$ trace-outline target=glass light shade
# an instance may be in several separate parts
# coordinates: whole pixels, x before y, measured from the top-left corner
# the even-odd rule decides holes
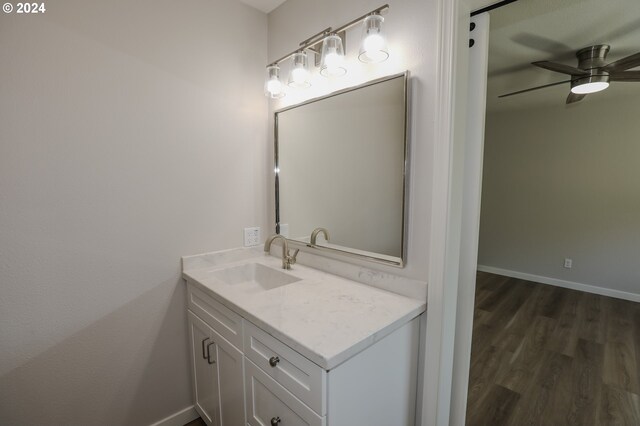
[[[570,91],[576,94],[588,94],[593,93],[604,90],[609,86],[609,82],[589,82],[591,83],[586,83],[573,87]]]
[[[321,75],[328,77],[337,77],[345,75],[347,71],[344,63],[345,61],[343,44],[341,38],[334,34],[325,37],[323,41],[321,59]]]
[[[294,54],[293,59],[293,67],[291,70],[288,81],[288,85],[295,88],[302,89],[307,88],[311,86],[310,79],[310,74],[308,70],[308,63],[307,56],[306,52],[299,52]]]
[[[285,96],[284,86],[280,80],[279,76],[279,72],[280,68],[276,65],[266,67],[266,77],[264,89],[266,96],[275,99],[281,98]]]
[[[604,90],[609,86],[609,75],[592,75],[587,77],[581,78],[571,83],[571,92],[577,94],[588,94],[593,93]]]
[[[370,63],[377,63],[385,61],[389,56],[386,40],[382,32],[382,23],[384,22],[384,18],[379,15],[370,15],[364,19],[363,30],[361,45],[358,58],[361,62]]]

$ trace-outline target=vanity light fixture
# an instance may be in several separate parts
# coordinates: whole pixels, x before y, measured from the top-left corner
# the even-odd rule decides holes
[[[370,63],[377,63],[385,61],[389,56],[386,40],[382,32],[382,23],[384,22],[384,18],[378,14],[371,14],[364,19],[363,33],[361,45],[358,58],[361,62]]]
[[[285,94],[282,82],[280,80],[279,73],[280,67],[276,64],[267,67],[266,72],[266,78],[264,90],[265,90],[265,95],[271,98],[276,99],[281,98],[285,96]]]
[[[293,58],[293,67],[290,73],[288,83],[289,87],[300,88],[307,88],[311,86],[310,79],[310,74],[308,68],[308,63],[307,54],[305,51],[302,51],[294,53]]]
[[[359,55],[360,61],[368,63],[382,62],[389,57],[386,41],[382,32],[382,24],[384,20],[380,14],[389,10],[390,5],[386,4],[334,30],[330,26],[301,43],[297,49],[268,65],[265,83],[265,96],[276,99],[285,96],[285,88],[280,80],[279,71],[279,64],[291,58],[293,62],[288,81],[288,86],[297,89],[311,87],[308,57],[310,51],[315,57],[314,65],[320,68],[320,74],[326,77],[338,77],[347,74],[345,54],[346,31],[356,25],[364,23],[363,37]]]

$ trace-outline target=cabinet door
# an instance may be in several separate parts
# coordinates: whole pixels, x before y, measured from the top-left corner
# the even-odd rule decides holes
[[[321,417],[283,387],[247,358],[245,358],[247,398],[248,402],[248,426],[267,426],[271,425],[284,426],[326,426],[326,417]]]
[[[195,408],[208,425],[213,426],[220,426],[220,404],[218,380],[218,370],[215,362],[215,357],[217,350],[216,345],[212,337],[213,332],[209,326],[192,313],[190,311],[188,316],[192,355],[193,381],[193,388],[195,399]]]
[[[230,343],[216,332],[216,330],[212,330],[212,337],[215,342],[216,352],[216,363],[217,367],[220,393],[220,402],[221,426],[233,426],[246,424],[245,413],[244,378],[243,354]]]

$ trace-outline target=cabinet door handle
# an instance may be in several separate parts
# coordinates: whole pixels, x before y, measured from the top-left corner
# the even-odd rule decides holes
[[[208,344],[206,348],[207,348],[207,357],[208,364],[213,364],[216,362],[214,358],[214,360],[211,360],[210,354],[211,355],[210,351],[210,347],[213,345],[215,345],[215,342],[212,342]]]
[[[203,359],[207,359],[208,357],[208,351],[206,354],[205,349],[205,345],[206,341],[210,339],[208,336],[207,338],[203,339],[202,342],[202,353]]]
[[[278,417],[273,417],[270,422],[271,424],[271,426],[277,426],[281,421],[282,420]]]
[[[275,356],[274,356],[269,359],[269,363],[271,367],[276,367],[276,366],[280,361],[279,357]],[[273,421],[272,419],[272,423],[273,425]]]

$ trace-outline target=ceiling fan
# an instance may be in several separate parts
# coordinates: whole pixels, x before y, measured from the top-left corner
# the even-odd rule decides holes
[[[555,62],[547,61],[532,62],[532,65],[571,76],[569,80],[552,83],[510,93],[499,96],[501,98],[566,83],[571,83],[571,90],[566,100],[567,105],[582,100],[587,94],[597,92],[606,89],[611,81],[640,82],[640,71],[627,71],[640,65],[640,52],[623,58],[605,65],[606,57],[610,49],[609,45],[604,44],[587,47],[579,50],[576,54],[578,61],[578,66],[574,67]]]

